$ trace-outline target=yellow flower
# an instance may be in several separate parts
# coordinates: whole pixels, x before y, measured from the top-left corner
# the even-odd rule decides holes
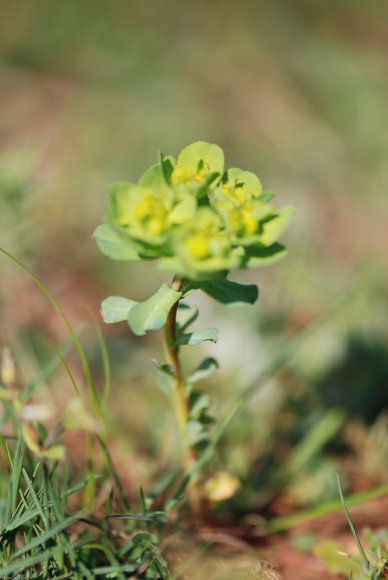
[[[129,185],[126,190],[120,190],[116,196],[115,217],[115,221],[120,225],[125,227],[132,236],[137,239],[145,239],[151,243],[153,238],[158,238],[168,227],[168,217],[171,206],[171,201],[170,197],[163,195],[158,191],[154,191],[150,189]]]
[[[176,186],[193,181],[195,180],[196,174],[193,172],[183,168],[175,167],[171,177],[171,181],[172,185]]]
[[[161,156],[159,162],[147,170],[137,184],[123,183],[113,184],[110,189],[110,205],[105,224],[96,230],[98,243],[103,252],[113,259],[161,259],[160,269],[175,272],[192,279],[203,278],[242,267],[253,267],[259,260],[257,254],[261,248],[275,244],[290,220],[292,212],[289,207],[277,212],[269,203],[272,195],[264,194],[259,178],[251,172],[235,168],[225,170],[223,152],[218,146],[200,141],[183,149],[177,159]]]
[[[194,259],[199,260],[204,259],[208,257],[210,253],[210,249],[209,242],[203,234],[195,234],[187,238],[186,243],[189,252]]]
[[[203,164],[203,166],[198,168],[199,169],[195,172],[191,170],[179,167],[175,167],[171,177],[171,182],[173,186],[187,185],[191,184],[195,185],[199,185],[205,182],[206,178],[210,175],[210,170],[208,165]]]

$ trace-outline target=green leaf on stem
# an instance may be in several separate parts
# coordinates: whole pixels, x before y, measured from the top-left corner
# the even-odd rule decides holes
[[[210,328],[183,334],[177,337],[176,344],[179,345],[184,345],[195,346],[205,341],[217,342],[219,333],[218,329],[214,328]]]
[[[191,419],[198,419],[201,415],[206,414],[210,406],[210,401],[209,396],[204,394],[199,391],[193,391],[190,395],[189,402],[190,410],[189,415]]]
[[[157,375],[157,380],[156,384],[161,392],[170,402],[173,398],[174,389],[177,381],[174,376],[167,373],[160,369]]]
[[[135,244],[121,227],[109,224],[101,224],[96,229],[93,234],[97,244],[102,253],[111,258],[111,259],[123,261],[128,260],[140,260],[137,248]]]
[[[110,296],[103,301],[101,305],[101,312],[104,323],[116,323],[118,322],[127,321],[129,314],[131,310],[138,302],[122,297],[114,296]]]
[[[135,305],[129,312],[128,321],[129,326],[136,335],[140,336],[144,335],[147,331],[161,329],[165,324],[169,313],[172,307],[181,297],[183,293],[174,291],[164,282],[157,292],[148,299]]]
[[[156,367],[157,371],[157,385],[162,394],[170,400],[172,400],[173,393],[175,385],[177,381],[174,369],[171,365],[167,364],[162,364],[155,359],[151,359],[151,363]]]
[[[187,383],[193,384],[198,382],[206,378],[212,374],[215,370],[219,368],[218,362],[212,357],[208,357],[202,361],[199,365],[187,378]]]
[[[188,438],[188,442],[191,447],[198,447],[198,445],[206,445],[209,440],[210,430],[214,423],[214,419],[208,415],[204,411],[198,419],[190,418],[187,423]]]
[[[251,268],[268,265],[272,264],[277,262],[287,255],[287,251],[283,245],[277,243],[268,247],[260,246],[255,246],[247,247],[246,250],[245,267]]]
[[[164,363],[164,364],[160,363],[158,360],[153,358],[154,359],[150,359],[150,362],[155,366],[157,370],[168,375],[175,378],[175,372],[173,366],[169,364]]]
[[[257,300],[259,292],[256,285],[244,285],[224,279],[225,280],[207,280],[200,282],[193,283],[188,287],[195,287],[202,290],[212,298],[226,305],[252,304]]]
[[[198,309],[187,304],[181,302],[178,307],[177,316],[177,323],[179,330],[181,333],[185,331],[189,325],[193,323],[197,318],[199,313]]]

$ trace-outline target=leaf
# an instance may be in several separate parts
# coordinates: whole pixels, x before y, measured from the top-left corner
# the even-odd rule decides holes
[[[125,208],[127,202],[129,198],[129,193],[134,186],[132,183],[124,182],[116,182],[109,185],[108,189],[110,201],[109,207],[106,216],[106,221],[109,223],[119,223],[120,218],[121,210],[124,205]]]
[[[190,394],[189,401],[189,406],[190,408],[189,413],[190,419],[197,420],[201,415],[206,413],[209,409],[210,405],[210,400],[208,396],[204,394],[199,391],[194,391]]]
[[[193,384],[198,382],[206,378],[212,374],[215,370],[219,368],[218,362],[212,357],[208,357],[202,361],[198,367],[187,377],[187,383]]]
[[[164,396],[171,400],[175,385],[177,381],[174,370],[173,366],[168,364],[162,364],[155,359],[151,359],[151,363],[156,367],[158,372],[157,379],[157,386]]]
[[[125,321],[127,321],[129,313],[133,307],[137,304],[137,302],[123,297],[114,296],[110,296],[103,301],[101,305],[101,309],[102,317],[105,323],[115,323]]]
[[[254,173],[247,171],[242,170],[238,168],[230,168],[227,172],[228,179],[232,180],[236,180],[237,183],[243,185],[245,189],[249,191],[252,195],[259,196],[262,191],[262,186],[260,181],[258,177]]]
[[[145,532],[137,532],[132,536],[131,540],[134,545],[143,545],[147,546],[151,544],[152,540],[152,536],[149,533]]]
[[[157,380],[157,385],[159,389],[164,396],[171,401],[173,397],[174,389],[177,381],[174,376],[167,373],[160,369],[158,373]]]
[[[340,477],[337,472],[337,482],[341,503],[344,509],[349,526],[351,530],[353,536],[355,540],[362,559],[364,563],[364,565],[368,570],[370,563],[367,557],[360,540],[355,528],[349,512],[344,500],[343,494],[340,481]]]
[[[210,428],[214,425],[215,420],[204,412],[203,411],[198,418],[194,418],[190,417],[187,423],[187,429],[188,443],[190,447],[194,446],[198,446],[198,444],[205,445],[209,442],[209,432]]]
[[[134,333],[139,336],[143,335],[148,331],[161,329],[164,325],[167,319],[169,312],[174,304],[181,298],[183,292],[177,292],[173,290],[164,282],[157,292],[147,300],[136,304],[129,312],[128,323]]]
[[[51,539],[77,521],[81,520],[87,513],[83,510],[82,510],[59,521],[43,532],[35,536],[16,551],[14,551],[12,556],[13,560],[17,560],[21,556],[30,552],[35,548],[41,545],[43,546]],[[5,568],[1,568],[2,576],[5,572]]]
[[[108,514],[106,517],[117,519],[126,519],[138,521],[142,522],[161,523],[166,523],[167,519],[165,512],[161,511],[157,511],[153,512],[149,512],[146,514]]]
[[[191,324],[198,318],[199,312],[197,308],[193,307],[181,302],[178,307],[177,316],[177,324],[179,328],[180,332],[184,332],[188,327]],[[183,292],[186,294],[185,289]]]
[[[217,342],[219,330],[215,328],[209,328],[181,335],[177,338],[176,343],[178,345],[184,345],[195,346],[205,341]]]
[[[172,377],[175,377],[175,373],[174,368],[172,365],[163,363],[165,364],[160,363],[157,359],[154,358],[149,361],[155,366],[157,370]]]
[[[202,425],[196,420],[189,420],[187,423],[187,438],[189,446],[192,447],[196,446],[199,443],[207,440],[209,434],[204,430]]]
[[[261,266],[266,266],[277,262],[287,255],[287,251],[283,245],[279,244],[274,244],[268,247],[258,246],[251,246],[246,248],[245,266],[249,268],[253,268]]]
[[[256,285],[244,285],[223,279],[225,280],[208,280],[201,282],[195,283],[195,286],[203,291],[217,301],[227,305],[235,305],[247,303],[252,304],[258,299],[258,289]]]
[[[166,176],[170,176],[173,169],[174,160],[170,157],[164,157],[161,161],[155,164],[148,169],[142,176],[139,180],[138,185],[145,188],[149,187],[151,188],[168,189],[166,182]]]
[[[112,259],[121,261],[130,260],[140,260],[138,253],[137,247],[122,228],[109,224],[100,224],[93,233],[93,239],[94,237],[101,252]]]
[[[263,221],[262,224],[264,230],[260,237],[261,243],[266,246],[269,246],[277,242],[280,237],[284,232],[295,213],[295,208],[292,206],[286,206],[280,210],[276,216]]]
[[[177,161],[177,167],[194,173],[197,172],[200,161],[204,162],[208,165],[211,172],[223,173],[224,165],[224,155],[222,149],[216,145],[201,141],[192,144],[183,149],[180,154]]]
[[[159,150],[157,154],[159,167],[161,172],[162,177],[166,185],[169,185],[171,182],[171,176],[173,171],[176,164],[175,159],[171,156],[164,157],[163,153]]]

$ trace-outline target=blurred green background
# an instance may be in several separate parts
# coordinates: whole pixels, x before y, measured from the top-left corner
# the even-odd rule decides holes
[[[381,483],[387,458],[388,322],[386,257],[388,249],[387,207],[388,167],[388,4],[382,2],[282,0],[143,1],[1,0],[0,5],[0,245],[26,262],[52,291],[75,326],[92,326],[88,307],[97,313],[101,299],[111,293],[142,300],[155,290],[161,278],[150,265],[112,263],[99,253],[90,236],[107,208],[107,184],[119,180],[135,181],[156,157],[157,148],[173,155],[195,139],[218,143],[225,151],[227,164],[257,172],[266,188],[278,192],[275,204],[295,204],[298,213],[284,239],[290,253],[285,261],[266,270],[242,273],[239,279],[258,283],[262,295],[255,306],[228,311],[201,297],[202,321],[221,327],[220,343],[205,350],[219,359],[222,370],[207,385],[218,414],[270,363],[291,335],[322,317],[286,370],[274,377],[252,400],[224,437],[214,466],[232,470],[244,482],[235,506],[262,506],[281,490],[293,504],[306,504],[336,496],[335,471],[345,471],[349,488],[357,490]],[[112,432],[122,464],[130,463],[133,485],[153,480],[172,461],[173,429],[168,405],[153,385],[154,377],[148,359],[162,354],[158,334],[139,342],[123,324],[117,328],[104,328],[113,365]],[[28,378],[67,334],[44,297],[6,257],[1,257],[0,341],[13,347],[22,374]],[[101,366],[92,330],[84,338],[96,372]],[[59,373],[45,395],[61,401],[60,389],[67,379]],[[312,428],[323,425],[316,435]]]

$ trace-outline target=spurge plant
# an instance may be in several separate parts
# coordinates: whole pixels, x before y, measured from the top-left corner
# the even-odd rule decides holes
[[[197,142],[183,149],[177,159],[159,154],[158,162],[149,168],[136,184],[119,182],[110,186],[110,204],[104,223],[97,227],[94,236],[101,251],[113,260],[156,260],[158,269],[173,276],[171,284],[163,283],[154,295],[142,302],[115,296],[108,297],[102,304],[103,320],[108,323],[127,321],[132,331],[139,336],[153,330],[164,329],[166,363],[157,363],[161,389],[172,402],[180,433],[185,460],[185,466],[188,471],[207,445],[214,420],[210,415],[208,397],[196,388],[196,383],[210,374],[218,366],[214,358],[207,358],[190,374],[186,375],[180,361],[181,346],[197,345],[206,340],[217,341],[218,330],[213,328],[194,331],[189,329],[199,312],[182,301],[193,291],[200,290],[223,304],[254,303],[259,295],[256,285],[244,285],[228,280],[229,272],[243,268],[252,268],[272,264],[285,255],[285,248],[277,242],[290,221],[294,210],[289,206],[277,210],[270,204],[273,194],[264,191],[256,174],[236,168],[225,169],[223,151],[216,145],[203,142]],[[193,491],[191,501],[196,502]]]

